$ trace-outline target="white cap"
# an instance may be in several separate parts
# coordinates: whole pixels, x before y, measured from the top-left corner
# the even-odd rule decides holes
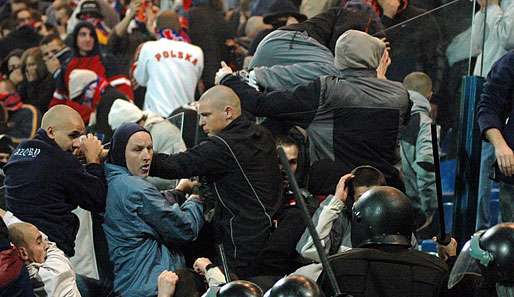
[[[68,87],[69,91],[69,99],[73,99],[77,97],[83,93],[85,87],[92,82],[98,79],[98,77],[96,73],[90,70],[84,69],[76,69],[71,72],[69,79]]]
[[[128,101],[121,99],[116,99],[113,104],[109,112],[108,116],[108,120],[109,124],[113,130],[117,129],[120,126],[125,123],[133,123],[137,122],[143,118],[144,114],[136,105]]]

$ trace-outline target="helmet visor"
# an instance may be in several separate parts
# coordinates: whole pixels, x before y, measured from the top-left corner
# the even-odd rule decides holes
[[[475,259],[470,255],[470,251],[471,241],[466,242],[453,267],[450,274],[448,284],[448,288],[451,289],[461,281],[465,276],[482,277],[481,271],[476,259]]]
[[[513,284],[509,284],[509,285],[497,283],[496,286],[497,297],[514,297],[514,286]]]

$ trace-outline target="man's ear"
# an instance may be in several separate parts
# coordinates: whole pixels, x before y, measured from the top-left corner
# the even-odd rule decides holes
[[[46,130],[46,132],[47,136],[51,139],[55,139],[55,132],[53,128],[54,127],[48,127]]]
[[[224,110],[225,113],[225,117],[228,121],[228,119],[233,119],[233,108],[230,106],[226,106]]]
[[[16,247],[17,252],[20,257],[23,261],[29,261],[29,257],[28,250],[24,247]]]

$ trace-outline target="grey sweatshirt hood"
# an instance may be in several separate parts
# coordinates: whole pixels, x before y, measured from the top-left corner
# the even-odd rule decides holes
[[[335,66],[339,69],[343,70],[348,68],[357,69],[376,69],[379,65],[383,53],[386,46],[383,41],[364,32],[355,30],[348,30],[339,37],[336,43],[335,52]]]
[[[419,112],[423,112],[430,113],[431,107],[429,100],[421,94],[415,91],[408,90],[409,95],[410,99],[413,104],[412,108],[411,109],[411,114],[413,114]]]

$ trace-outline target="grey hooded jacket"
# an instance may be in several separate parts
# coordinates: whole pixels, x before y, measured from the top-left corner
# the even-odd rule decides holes
[[[378,67],[384,46],[383,42],[362,32],[351,30],[343,34],[337,42],[335,64],[340,70],[338,76],[324,76],[309,83],[288,91],[258,92],[234,76],[223,78],[222,84],[229,86],[237,93],[241,100],[243,109],[257,116],[266,117],[282,128],[297,125],[307,130],[310,141],[310,152],[311,162],[324,159],[330,159],[340,163],[347,172],[360,165],[372,165],[383,172],[389,184],[402,188],[398,172],[394,167],[397,159],[396,151],[400,127],[407,119],[410,107],[407,91],[400,83],[377,78],[376,68]]]
[[[430,115],[430,103],[425,97],[418,93],[413,91],[409,91],[410,98],[413,103],[410,120],[406,128],[402,131],[400,139],[402,165],[406,194],[411,200],[415,209],[419,210],[426,215],[434,211],[437,207],[437,201],[435,183],[434,161],[432,147],[430,126],[432,122]]]

